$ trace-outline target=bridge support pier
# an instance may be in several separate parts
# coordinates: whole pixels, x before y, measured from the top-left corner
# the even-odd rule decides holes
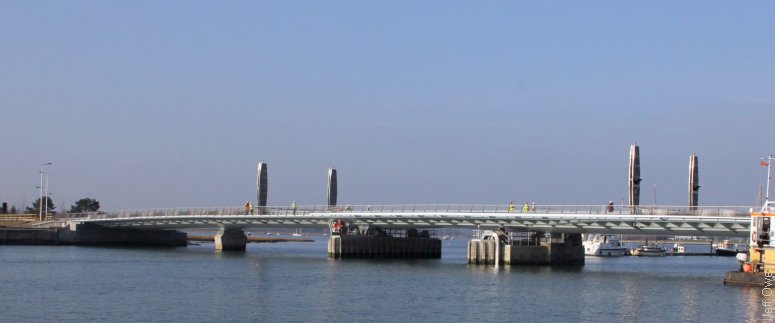
[[[215,249],[221,251],[246,251],[247,237],[244,232],[240,229],[222,229],[214,236]]]
[[[552,234],[551,238],[543,238],[543,233],[525,234],[525,239],[514,241],[510,244],[501,243],[506,236],[492,232],[486,234],[480,239],[470,240],[468,246],[468,263],[473,264],[500,265],[539,265],[580,266],[584,265],[584,250],[582,245],[581,234]]]
[[[332,258],[437,258],[441,258],[441,240],[436,238],[410,237],[369,236],[365,235],[333,235],[329,238],[328,245],[328,256]]]
[[[502,241],[501,236],[495,232],[490,232],[478,239],[473,239],[468,242],[468,263],[471,264],[495,265],[497,267],[503,263],[503,259],[504,245],[500,242]]]
[[[584,251],[581,238],[581,234],[565,234],[552,234],[550,238],[546,238],[537,246],[508,245],[504,247],[504,263],[511,265],[549,265],[572,266],[583,266],[585,261]]]

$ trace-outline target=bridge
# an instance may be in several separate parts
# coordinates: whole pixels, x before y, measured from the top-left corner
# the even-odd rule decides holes
[[[555,233],[587,233],[735,237],[748,237],[750,233],[750,207],[729,206],[713,207],[657,206],[639,207],[635,209],[625,206],[617,206],[613,212],[608,212],[605,205],[538,205],[525,211],[518,207],[510,211],[507,205],[457,205],[361,205],[338,207],[321,206],[277,207],[256,208],[251,215],[242,207],[153,209],[74,214],[61,217],[57,220],[73,223],[89,223],[111,228],[145,230],[203,228],[237,229],[254,228],[320,228],[329,227],[333,220],[340,219],[351,225],[362,227],[378,227],[385,229],[494,228],[502,227],[510,231],[525,231]]]
[[[441,242],[429,234],[428,229],[452,228],[491,229],[469,241],[469,262],[492,264],[521,264],[584,265],[584,250],[581,233],[693,236],[750,237],[750,207],[689,207],[671,206],[631,207],[617,206],[612,212],[609,205],[542,205],[518,207],[506,205],[348,205],[342,206],[257,207],[253,212],[240,207],[156,209],[70,214],[63,215],[51,224],[60,226],[69,239],[88,242],[107,241],[118,243],[132,243],[154,239],[166,244],[169,239],[185,246],[185,234],[174,229],[211,228],[220,229],[214,239],[216,250],[246,250],[247,238],[243,230],[249,228],[330,228],[332,233],[328,241],[328,254],[332,257],[370,257],[391,258],[395,257],[436,258],[441,256]]]

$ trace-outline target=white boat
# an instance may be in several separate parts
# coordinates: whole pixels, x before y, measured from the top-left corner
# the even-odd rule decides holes
[[[686,253],[685,246],[679,243],[675,243],[672,248],[672,253]]]
[[[297,229],[295,233],[292,234],[292,236],[296,237],[300,237],[302,236],[301,229]]]
[[[624,256],[628,249],[622,245],[619,239],[616,235],[590,234],[585,234],[584,236],[583,245],[586,255],[601,256]]]

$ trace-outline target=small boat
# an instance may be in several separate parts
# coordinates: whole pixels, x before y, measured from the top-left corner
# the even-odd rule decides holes
[[[672,248],[672,253],[678,254],[682,253],[686,253],[685,246],[679,243],[675,243]]]
[[[583,235],[583,240],[582,244],[585,251],[585,255],[600,256],[624,256],[627,252],[627,248],[622,245],[619,239],[616,235],[588,234]]]
[[[646,244],[648,245],[643,245],[636,248],[631,251],[632,255],[637,256],[657,257],[666,256],[666,249],[656,244]]]
[[[300,237],[302,236],[301,229],[297,229],[295,233],[292,234],[292,236],[296,237]]]
[[[740,252],[736,244],[733,243],[728,240],[723,240],[722,242],[718,244],[716,248],[715,253],[717,256],[736,256],[738,252]]]

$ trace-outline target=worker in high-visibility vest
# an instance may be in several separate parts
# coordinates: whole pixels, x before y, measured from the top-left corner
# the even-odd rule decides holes
[[[514,201],[510,201],[509,204],[508,209],[508,213],[513,213],[515,210],[515,203]]]
[[[295,215],[296,213],[297,206],[295,201],[292,201],[291,206],[293,214]]]

